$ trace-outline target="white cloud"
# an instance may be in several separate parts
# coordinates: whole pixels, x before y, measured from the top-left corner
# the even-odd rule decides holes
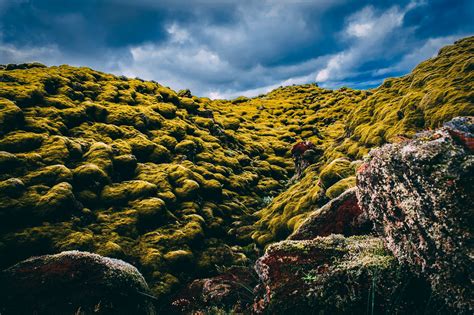
[[[416,2],[412,2],[404,8],[394,6],[382,12],[377,12],[373,6],[368,6],[348,17],[346,21],[346,26],[340,36],[350,44],[349,48],[333,55],[329,59],[325,67],[318,72],[316,76],[316,82],[338,81],[351,76],[357,73],[357,68],[364,62],[368,62],[378,58],[387,51],[387,39],[394,35],[399,35],[410,31],[402,27],[404,15],[408,12],[421,4]],[[397,47],[390,47],[390,50],[395,50]]]
[[[236,23],[212,25],[204,21],[197,21],[197,24],[181,24],[174,22],[166,28],[169,36],[168,41],[142,44],[130,47],[130,59],[124,59],[114,73],[123,73],[128,76],[138,76],[145,79],[153,79],[175,89],[189,88],[193,93],[214,98],[244,95],[254,96],[282,84],[286,81],[305,83],[313,80],[315,76],[314,71],[322,66],[326,58],[315,58],[301,62],[282,66],[268,65],[261,63],[277,59],[291,49],[296,49],[315,35],[302,17],[304,6],[317,6],[322,11],[338,2],[322,1],[317,4],[310,1],[299,1],[300,6],[290,5],[283,1],[268,0],[260,2],[245,2],[237,8],[238,19]]]
[[[180,27],[177,23],[172,24],[166,28],[167,32],[171,35],[171,39],[170,41],[174,43],[175,42],[182,44],[183,43],[190,40],[190,36],[189,32],[185,29]]]
[[[10,63],[22,63],[40,61],[47,64],[51,64],[60,57],[61,54],[59,50],[55,45],[37,46],[27,46],[19,47],[12,44],[5,43],[2,39],[2,35],[0,32],[0,61],[5,64]]]

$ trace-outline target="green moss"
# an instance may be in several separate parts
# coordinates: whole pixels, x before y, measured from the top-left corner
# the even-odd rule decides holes
[[[4,136],[0,141],[0,150],[2,150],[15,153],[20,152],[27,152],[31,151],[40,147],[45,137],[43,134],[38,134],[29,132],[17,131],[15,132],[11,132]]]
[[[181,263],[186,263],[192,261],[194,257],[192,252],[188,250],[176,250],[168,252],[163,256],[166,261],[172,264]]]
[[[73,170],[73,175],[75,186],[79,188],[85,187],[92,188],[97,188],[101,187],[110,182],[108,175],[100,168],[96,164],[89,163],[78,167]]]
[[[12,170],[21,165],[21,160],[14,154],[4,151],[0,151],[0,170],[4,171],[7,170],[13,171]]]
[[[171,154],[169,150],[165,147],[161,145],[157,144],[156,143],[152,152],[151,152],[149,156],[149,160],[152,162],[157,163],[169,162],[171,157]]]
[[[160,225],[166,223],[169,216],[166,208],[166,204],[163,200],[159,198],[154,197],[152,198],[144,199],[133,203],[131,207],[137,211],[138,218],[143,224],[148,226],[155,225]]]
[[[180,186],[176,187],[174,190],[175,195],[179,198],[184,199],[189,199],[195,196],[196,196],[198,190],[199,190],[200,186],[196,181],[189,179],[185,179],[180,182]]]
[[[337,197],[341,194],[346,190],[356,185],[356,180],[355,176],[350,176],[339,181],[334,184],[326,190],[326,196],[331,199],[333,199]]]
[[[73,178],[73,174],[66,166],[62,165],[51,165],[29,173],[24,177],[23,176],[23,181],[28,185],[32,185],[43,184],[48,186],[52,186],[61,182],[70,182],[71,184]]]
[[[41,217],[46,217],[50,218],[59,219],[66,217],[72,212],[79,207],[76,201],[74,194],[72,190],[72,185],[66,182],[62,182],[54,186],[44,195],[38,200],[37,207],[37,214]]]
[[[180,106],[190,112],[194,112],[195,111],[199,108],[199,104],[196,103],[192,98],[182,97],[179,102]]]
[[[135,200],[141,198],[152,196],[157,193],[157,186],[151,183],[141,180],[132,180],[130,181],[123,181],[125,182],[111,184],[104,187],[101,193],[101,198],[105,204],[114,205],[125,203],[131,200]]]
[[[93,249],[94,241],[94,236],[92,232],[88,231],[82,231],[80,232],[74,232],[68,235],[62,240],[57,244],[58,248],[62,251],[73,250],[79,250],[90,251]]]
[[[345,159],[336,159],[330,163],[325,167],[321,170],[320,177],[320,182],[321,186],[327,189],[333,185],[337,182],[349,176],[355,175],[355,171],[354,167],[349,160]]]
[[[0,99],[0,135],[8,132],[17,128],[22,124],[24,120],[24,116],[22,110],[12,102],[6,99]]]

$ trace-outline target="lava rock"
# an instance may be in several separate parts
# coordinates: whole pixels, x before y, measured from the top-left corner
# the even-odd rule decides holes
[[[218,307],[226,312],[237,313],[241,313],[249,307],[253,300],[253,289],[256,284],[257,278],[254,271],[251,268],[234,266],[222,273],[214,277],[195,280],[174,297],[167,312],[174,314],[184,313],[187,314],[202,314],[207,314],[210,309]]]
[[[276,314],[403,314],[439,313],[443,311],[443,307],[436,299],[431,297],[430,285],[424,281],[415,277],[401,266],[393,255],[384,248],[382,239],[370,236],[354,236],[346,238],[341,235],[332,235],[327,237],[318,237],[312,240],[295,241],[289,240],[269,245],[264,256],[257,260],[255,268],[262,284],[256,287],[257,296],[253,306],[253,313]]]
[[[331,234],[342,234],[346,236],[356,235],[360,235],[370,231],[370,224],[366,218],[358,204],[356,193],[357,188],[352,188],[347,190],[338,197],[332,200],[322,207],[311,213],[299,227],[296,231],[291,234],[287,239],[294,240],[309,240],[319,236],[327,236]]]
[[[458,313],[471,313],[474,308],[474,258],[472,254],[474,219],[474,158],[472,148],[474,122],[472,118],[456,118],[437,131],[429,131],[418,134],[413,140],[384,146],[371,152],[367,163],[361,166],[357,175],[358,196],[361,206],[375,224],[378,231],[383,235],[388,247],[399,260],[412,266],[414,271],[427,276],[437,294],[445,298],[446,302]]]
[[[142,276],[135,267],[123,261],[86,252],[68,251],[57,254],[34,257],[23,261],[5,270],[0,273],[0,313],[5,314],[129,314],[155,314],[154,308],[147,284]]]

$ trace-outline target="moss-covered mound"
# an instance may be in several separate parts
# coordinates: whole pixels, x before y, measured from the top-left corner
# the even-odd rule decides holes
[[[314,84],[284,87],[253,99],[241,98],[230,101],[196,97],[186,90],[177,93],[157,83],[105,74],[90,69],[66,66],[46,67],[37,64],[0,67],[0,258],[0,268],[29,256],[78,249],[120,258],[137,266],[147,279],[155,295],[163,297],[189,279],[214,273],[216,265],[245,264],[254,241],[261,245],[287,237],[310,212],[353,185],[358,162],[372,147],[411,136],[417,130],[435,127],[455,116],[474,115],[473,96],[473,57],[474,38],[468,38],[442,49],[438,57],[420,64],[411,74],[401,78],[388,80],[378,89],[362,91],[345,88],[334,90],[323,89]],[[294,171],[290,148],[300,140],[310,140],[319,154],[302,175],[302,179],[285,191]]]
[[[157,296],[167,294],[183,280],[189,280],[196,273],[203,275],[214,271],[216,265],[246,263],[245,249],[240,246],[249,244],[250,239],[237,233],[236,221],[252,223],[246,217],[263,203],[264,197],[276,195],[284,186],[294,167],[288,152],[291,143],[282,141],[276,143],[250,136],[238,137],[239,120],[231,116],[231,108],[221,107],[226,111],[214,118],[210,100],[185,93],[181,96],[157,83],[104,74],[90,69],[61,66],[57,67],[6,67],[0,71],[0,228],[0,244],[1,268],[32,255],[76,249],[90,251],[132,262],[144,272]]]

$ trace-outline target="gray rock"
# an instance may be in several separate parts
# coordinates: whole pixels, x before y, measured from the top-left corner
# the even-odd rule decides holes
[[[473,118],[456,118],[439,130],[420,133],[414,140],[384,146],[371,152],[368,162],[361,167],[357,176],[358,196],[360,204],[385,240],[388,247],[400,261],[409,264],[415,272],[427,276],[436,294],[443,297],[450,306],[458,313],[471,313],[474,308],[474,257],[473,253],[474,203],[474,158],[472,149],[473,139]]]
[[[0,314],[126,314],[155,314],[153,303],[153,298],[143,277],[135,267],[123,261],[86,252],[72,251],[68,251],[57,254],[34,257],[23,261],[5,270],[0,273]]]

